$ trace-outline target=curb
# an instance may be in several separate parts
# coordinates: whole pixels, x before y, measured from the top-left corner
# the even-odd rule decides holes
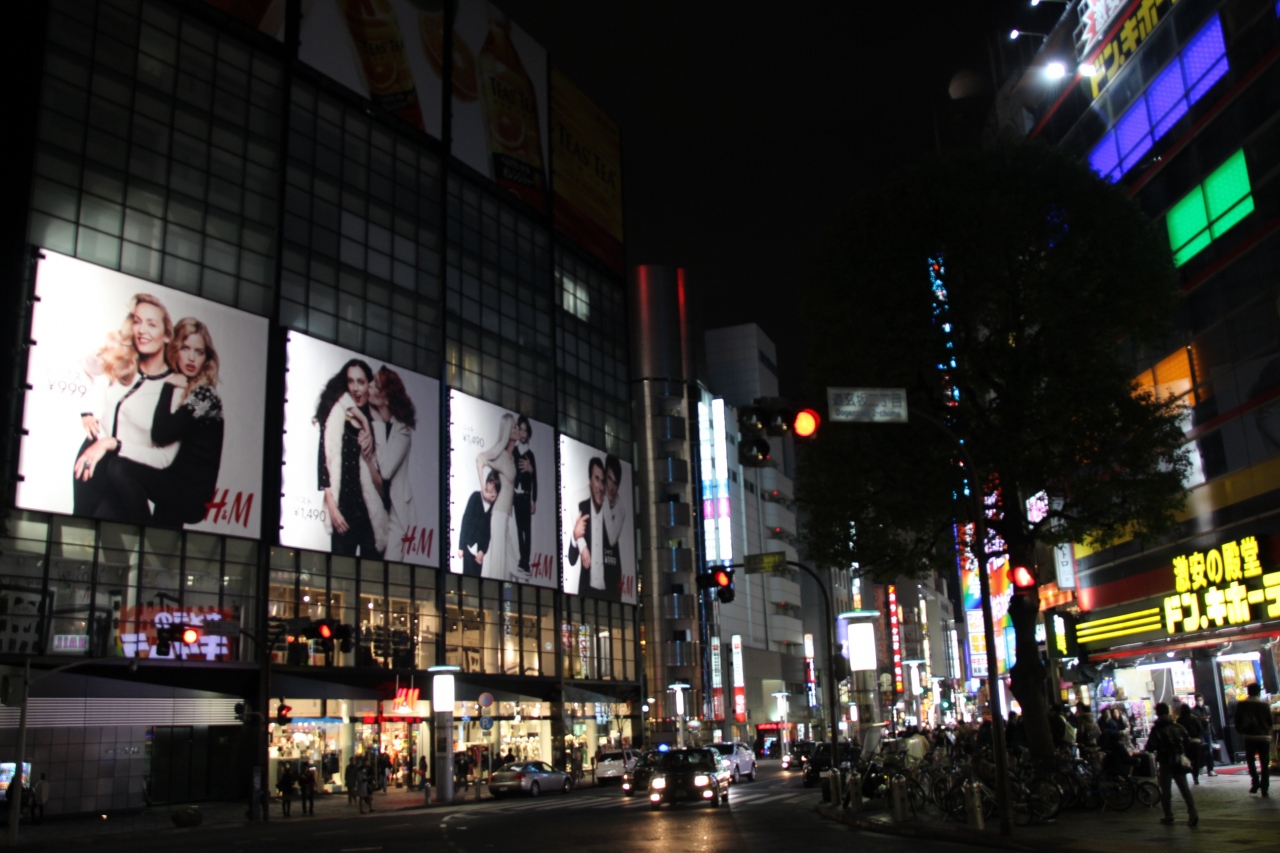
[[[989,848],[1016,851],[1020,853],[1041,853],[1047,849],[1058,849],[1059,845],[1039,839],[1033,844],[1001,836],[997,832],[974,830],[962,825],[953,825],[945,827],[923,823],[895,823],[864,818],[854,813],[825,804],[817,805],[816,810],[825,818],[860,829],[887,835],[968,844]]]

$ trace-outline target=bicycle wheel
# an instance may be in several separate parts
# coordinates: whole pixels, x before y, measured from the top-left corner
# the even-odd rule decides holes
[[[1131,807],[1136,800],[1136,794],[1133,786],[1125,779],[1119,780],[1108,780],[1102,783],[1101,793],[1106,807],[1115,811],[1124,811]]]
[[[1028,809],[1035,820],[1043,822],[1052,820],[1057,817],[1062,807],[1063,797],[1062,790],[1055,781],[1047,777],[1041,777],[1031,781],[1028,786]]]
[[[1064,771],[1059,770],[1050,774],[1050,778],[1057,784],[1062,793],[1062,808],[1071,808],[1079,804],[1080,796],[1080,790],[1072,776]]]
[[[930,792],[933,804],[940,810],[946,813],[948,796],[952,786],[952,781],[950,777],[946,776],[941,776],[933,782],[930,788]]]
[[[1160,803],[1160,792],[1156,783],[1144,780],[1137,783],[1137,798],[1139,803],[1149,808],[1158,806]]]
[[[920,783],[914,779],[908,779],[906,783],[908,798],[914,812],[918,813],[924,810],[929,803],[929,799]]]
[[[963,790],[961,786],[957,785],[949,790],[944,799],[943,809],[949,817],[962,823],[966,822],[966,814]]]

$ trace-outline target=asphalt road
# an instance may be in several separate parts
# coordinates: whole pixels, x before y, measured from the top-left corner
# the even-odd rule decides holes
[[[303,849],[310,853],[369,853],[431,850],[452,853],[488,853],[492,851],[572,851],[576,853],[630,853],[637,850],[658,853],[756,853],[846,851],[856,843],[860,853],[897,853],[911,847],[913,853],[959,853],[961,847],[859,832],[821,817],[813,810],[820,799],[817,789],[803,789],[798,773],[785,774],[774,764],[761,768],[758,782],[742,782],[731,789],[728,806],[717,809],[701,804],[651,811],[645,797],[626,798],[617,786],[578,789],[567,795],[544,795],[536,799],[502,800],[410,811],[380,812],[362,816],[274,819],[267,825],[211,827],[182,836],[181,853],[250,853],[256,851]],[[98,839],[93,846],[98,851],[138,851],[138,839]],[[165,846],[179,846],[177,838],[167,838]]]

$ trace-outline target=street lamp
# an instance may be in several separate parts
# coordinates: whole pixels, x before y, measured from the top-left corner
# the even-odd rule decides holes
[[[43,672],[32,680],[29,657],[24,661],[16,762],[14,774],[10,781],[10,791],[17,784],[17,796],[10,794],[7,836],[7,846],[16,847],[21,811],[22,792],[24,782],[23,767],[25,759],[28,702],[30,695],[30,686],[33,681],[39,681],[54,674],[85,665],[103,663],[117,663],[119,658],[94,658],[78,660]],[[137,660],[131,660],[128,666],[130,672],[137,672]]]
[[[1025,31],[1015,28],[1010,31],[1008,38],[1012,41],[1022,37],[1037,37],[1047,41],[1048,37],[1047,34]]]
[[[675,709],[677,718],[678,732],[678,747],[682,749],[685,748],[685,731],[686,727],[685,714],[684,691],[690,688],[690,684],[679,682],[669,685],[669,690],[675,693]]]
[[[453,752],[453,712],[455,704],[455,673],[459,671],[460,667],[451,665],[438,665],[427,668],[433,676],[432,691],[432,707],[436,746],[436,770],[437,802],[452,803],[454,795]]]
[[[781,740],[781,756],[789,755],[789,730],[788,723],[789,699],[789,695],[786,691],[772,692],[772,696],[776,699],[778,712],[782,726],[780,738]]]

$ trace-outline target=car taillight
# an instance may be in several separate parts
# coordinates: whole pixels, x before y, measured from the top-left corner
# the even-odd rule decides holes
[[[513,777],[516,780],[522,780],[525,778],[525,774],[522,772],[515,773]]]

